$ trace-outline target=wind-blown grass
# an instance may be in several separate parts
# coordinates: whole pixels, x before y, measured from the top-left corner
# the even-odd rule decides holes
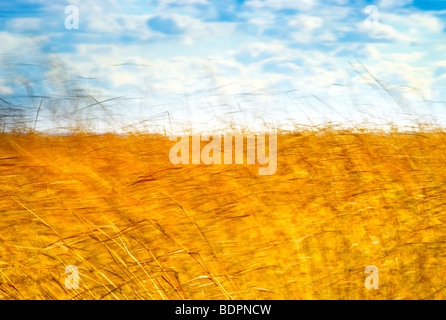
[[[0,298],[5,299],[425,299],[445,299],[446,189],[446,131],[424,128],[410,132],[343,130],[325,127],[278,134],[278,167],[275,175],[261,177],[254,165],[171,165],[168,155],[172,143],[165,136],[140,134],[112,135],[77,134],[58,136],[33,133],[5,133],[0,136]],[[80,272],[79,290],[67,290],[64,285],[67,265],[76,265]],[[364,268],[375,264],[379,269],[379,290],[366,290]]]

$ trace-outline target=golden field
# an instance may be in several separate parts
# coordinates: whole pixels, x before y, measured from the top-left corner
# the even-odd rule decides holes
[[[171,165],[168,152],[175,143],[160,135],[97,135],[80,133],[64,136],[13,133],[0,135],[0,299],[446,299],[446,131],[421,129],[410,134],[393,131],[366,131],[320,128],[278,134],[278,162],[276,175],[260,176],[256,165]],[[379,290],[366,290],[364,268],[372,264],[379,268]],[[68,264],[77,266],[80,273],[79,288],[68,290],[64,284]]]

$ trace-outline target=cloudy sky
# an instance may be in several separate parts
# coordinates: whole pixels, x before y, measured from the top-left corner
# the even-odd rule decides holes
[[[405,123],[410,119],[434,120],[446,123],[446,0],[380,0],[376,1],[320,0],[103,0],[54,1],[34,0],[1,0],[0,9],[0,105],[26,109],[31,122],[39,111],[36,127],[43,130],[51,127],[66,125],[81,116],[102,128],[119,128],[129,125],[155,129],[177,127],[193,129],[251,126],[284,127],[298,123],[317,124],[333,121],[343,123]],[[79,14],[76,29],[76,10]]]

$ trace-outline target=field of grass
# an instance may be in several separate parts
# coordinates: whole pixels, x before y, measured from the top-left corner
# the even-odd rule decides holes
[[[0,136],[0,299],[446,299],[446,131],[424,129],[410,133],[321,129],[278,134],[278,163],[276,175],[260,176],[256,165],[171,165],[168,152],[174,143],[164,136],[138,134],[124,135],[103,135],[77,134],[62,136],[5,133]],[[372,264],[379,268],[379,290],[366,290],[364,268]],[[76,265],[80,273],[79,289],[69,290],[64,286],[67,265]]]

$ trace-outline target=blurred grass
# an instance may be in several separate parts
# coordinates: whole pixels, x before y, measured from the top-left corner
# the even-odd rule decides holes
[[[302,130],[278,134],[278,167],[275,176],[259,176],[255,165],[171,165],[168,155],[172,143],[165,136],[141,134],[115,135],[74,134],[54,136],[35,133],[5,133],[0,135],[0,299],[425,299],[446,299],[446,261],[446,165],[446,131],[424,128],[411,132],[342,130],[331,127]],[[79,290],[67,290],[64,286],[67,265],[76,265],[80,272]],[[375,264],[379,269],[379,290],[366,290],[364,268]]]

